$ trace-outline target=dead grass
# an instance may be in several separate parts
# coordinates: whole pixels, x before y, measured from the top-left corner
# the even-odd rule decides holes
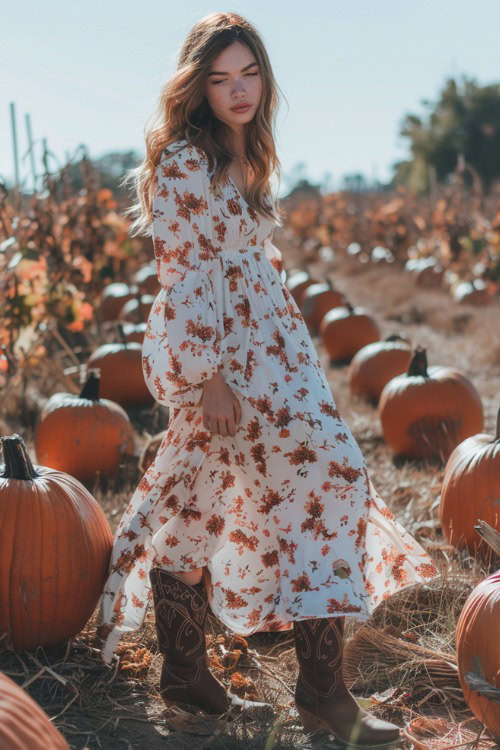
[[[474,738],[482,731],[464,703],[457,677],[454,640],[456,623],[464,601],[476,583],[494,569],[448,547],[439,529],[439,496],[444,467],[436,462],[394,460],[383,440],[375,407],[350,397],[345,368],[331,368],[318,338],[314,341],[338,406],[363,451],[375,488],[406,529],[433,555],[442,575],[430,584],[410,586],[378,607],[368,623],[346,619],[345,678],[358,698],[372,696],[371,711],[402,726],[423,715],[451,722],[453,727],[466,720]],[[249,654],[234,667],[254,682],[259,699],[271,702],[276,709],[273,723],[248,723],[241,717],[219,732],[200,736],[170,731],[157,689],[162,658],[157,652],[153,613],[147,613],[144,628],[124,639],[130,650],[108,668],[92,645],[95,634],[95,615],[77,637],[59,646],[30,652],[9,650],[5,637],[0,644],[0,668],[25,688],[54,720],[74,750],[124,750],[155,749],[289,750],[293,748],[336,747],[324,738],[313,744],[302,732],[292,703],[296,663],[291,633],[258,634],[248,639]],[[355,267],[351,262],[310,268],[322,278],[328,272],[336,286],[347,295],[351,303],[371,308],[379,321],[383,335],[403,330],[415,344],[426,346],[430,364],[448,364],[462,369],[473,381],[482,396],[485,413],[485,432],[493,433],[500,388],[500,335],[497,309],[459,306],[443,291],[424,292],[415,286],[410,276],[388,266]],[[158,408],[130,413],[138,436],[136,458],[123,467],[119,477],[90,488],[105,511],[114,530],[140,478],[136,462],[147,436],[167,427],[167,411]],[[212,658],[221,653],[216,639],[230,645],[231,636],[212,616],[207,640]],[[33,452],[32,426],[16,424],[11,403],[2,434],[19,430]],[[493,747],[482,737],[475,746],[470,737],[461,747]],[[229,684],[234,669],[218,669],[219,676]],[[285,261],[288,267],[301,260],[290,255]],[[427,747],[446,747],[429,741]]]

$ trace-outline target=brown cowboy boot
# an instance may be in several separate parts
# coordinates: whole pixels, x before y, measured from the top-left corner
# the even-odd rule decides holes
[[[159,649],[164,657],[160,681],[160,693],[167,706],[175,706],[191,712],[197,709],[220,717],[231,709],[231,713],[243,710],[250,715],[271,713],[273,708],[268,704],[250,701],[231,694],[210,670],[205,638],[205,626],[207,617],[208,603],[204,581],[193,585],[163,569],[151,568],[150,575],[154,603],[156,628]]]
[[[377,718],[360,707],[346,686],[342,675],[344,616],[330,618],[316,618],[293,622],[295,646],[299,667],[299,672],[295,690],[295,704],[305,730],[308,733],[320,730],[328,730],[334,735],[336,740],[346,744],[349,749],[379,749],[397,746],[402,740],[399,728],[395,725]]]

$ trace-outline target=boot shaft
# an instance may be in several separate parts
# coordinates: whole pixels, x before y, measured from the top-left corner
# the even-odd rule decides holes
[[[344,643],[344,617],[333,617],[331,618],[313,618],[301,621],[293,621],[293,628],[296,654],[299,666],[299,675],[297,683],[297,691],[301,693],[308,691],[322,698],[326,698],[332,695],[336,689],[344,688],[344,683],[342,670]]]
[[[155,620],[159,651],[164,655],[167,661],[176,664],[196,662],[206,654],[205,628],[208,604],[205,588],[203,581],[195,585],[191,585],[180,578],[160,568],[151,568],[150,575],[155,613]]]

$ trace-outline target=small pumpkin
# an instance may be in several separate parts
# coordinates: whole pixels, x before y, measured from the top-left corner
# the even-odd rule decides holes
[[[142,344],[132,342],[130,343],[117,343],[103,344],[92,353],[87,362],[87,370],[99,368],[100,372],[100,397],[114,401],[124,407],[146,405],[151,404],[154,400],[145,382],[142,367]]]
[[[428,258],[421,258],[416,261],[416,265],[414,271],[415,282],[417,286],[424,288],[443,288],[444,269],[433,255],[432,256]]]
[[[378,341],[368,344],[360,349],[354,356],[349,366],[347,373],[351,395],[364,398],[375,404],[379,401],[380,395],[387,382],[394,377],[407,371],[411,355],[411,344],[408,339],[394,333],[382,341]]]
[[[114,282],[105,286],[101,294],[97,309],[97,314],[100,322],[116,320],[124,304],[129,300],[134,298],[138,292],[137,286],[130,286],[121,282]]]
[[[377,263],[395,263],[395,258],[394,254],[390,249],[380,245],[373,247],[371,253],[370,258],[372,262]]]
[[[149,294],[143,294],[127,301],[123,306],[118,316],[119,320],[137,323],[140,322],[147,322],[148,317],[155,298]]]
[[[448,367],[436,366],[428,367],[426,350],[419,346],[415,350],[406,373],[392,378],[386,385],[381,394],[378,408],[384,437],[394,454],[414,458],[438,458],[442,461],[446,461],[456,446],[468,437],[481,431],[483,426],[483,409],[480,395],[470,380],[458,370]]]
[[[161,287],[156,269],[151,265],[147,264],[139,269],[134,276],[134,282],[142,294],[149,294],[155,296],[159,292]]]
[[[134,433],[128,415],[120,405],[107,399],[101,399],[99,393],[100,377],[92,370],[79,395],[61,392],[53,395],[46,403],[36,424],[34,438],[37,460],[41,464],[70,474],[82,482],[95,480],[97,475],[108,476],[117,474],[123,455],[134,455]]]
[[[110,526],[102,509],[85,487],[71,475],[45,466],[33,465],[22,437],[14,434],[0,439],[5,462],[0,468],[0,524],[3,539],[0,552],[0,632],[5,632],[15,648],[33,649],[58,643],[76,635],[85,625],[93,613],[105,582],[113,540]]]
[[[335,290],[329,279],[328,281],[311,285],[306,288],[302,295],[300,309],[306,323],[314,332],[317,331],[323,318],[328,311],[345,304],[345,298],[343,294]]]
[[[155,459],[160,446],[168,431],[164,430],[154,435],[149,437],[141,453],[138,466],[140,471],[144,474]]]
[[[428,266],[415,273],[415,282],[418,287],[430,289],[442,289],[443,287],[444,269],[433,266]]]
[[[32,699],[30,695],[15,682],[0,671],[0,747],[4,750],[70,750],[66,740],[39,705]]]
[[[125,342],[134,342],[138,343],[142,345],[147,327],[147,322],[131,323],[133,322],[125,322],[122,324],[123,340]]]
[[[301,306],[303,294],[308,287],[320,282],[318,280],[311,277],[307,271],[297,271],[289,276],[286,281],[286,286],[300,309]]]
[[[493,302],[493,298],[489,292],[487,283],[481,279],[475,279],[472,281],[462,281],[454,288],[453,292],[454,300],[461,304],[467,304],[477,306],[485,306],[490,304]]]
[[[451,454],[446,465],[442,485],[440,501],[440,518],[442,531],[450,543],[458,548],[467,548],[473,555],[477,550],[481,554],[489,554],[488,548],[476,532],[474,526],[480,518],[500,533],[500,408],[497,415],[496,435],[482,433],[471,436],[457,446]]]
[[[465,699],[470,709],[496,739],[500,741],[500,641],[499,634],[500,612],[500,569],[477,585],[466,600],[458,620],[456,630],[456,644],[458,675]]]
[[[338,363],[349,362],[361,348],[380,339],[380,330],[378,325],[367,309],[360,307],[353,307],[348,301],[345,306],[340,306],[327,312],[320,323],[319,332],[322,343],[329,356],[330,360]]]

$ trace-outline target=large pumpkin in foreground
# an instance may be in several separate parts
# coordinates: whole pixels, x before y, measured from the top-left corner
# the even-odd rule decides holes
[[[500,570],[479,583],[466,600],[457,624],[456,635],[457,662],[459,678],[466,702],[474,714],[487,728],[495,738],[500,739],[500,641],[499,633],[500,614]]]
[[[96,501],[82,484],[69,474],[50,468],[32,464],[22,437],[15,434],[1,439],[6,466],[0,466],[0,525],[2,542],[0,549],[0,633],[6,632],[14,647],[32,649],[57,643],[77,634],[91,617],[105,582],[113,538],[106,516]]]
[[[438,458],[445,462],[456,446],[465,439],[483,430],[483,410],[480,396],[476,388],[466,376],[454,368],[437,366],[427,367],[426,349],[417,347],[410,362],[407,373],[392,378],[383,389],[379,403],[379,412],[384,438],[395,455],[413,458]]]
[[[440,520],[443,533],[451,544],[459,548],[466,548],[473,554],[477,548],[484,554],[488,553],[488,549],[474,527],[480,518],[500,533],[500,408],[497,415],[496,436],[484,433],[471,436],[457,446],[450,456],[446,465],[442,485],[440,503]],[[498,626],[498,636],[500,641],[500,620]]]
[[[0,672],[0,750],[69,750],[69,746],[63,736],[51,722],[47,715],[25,690],[7,676]]]

